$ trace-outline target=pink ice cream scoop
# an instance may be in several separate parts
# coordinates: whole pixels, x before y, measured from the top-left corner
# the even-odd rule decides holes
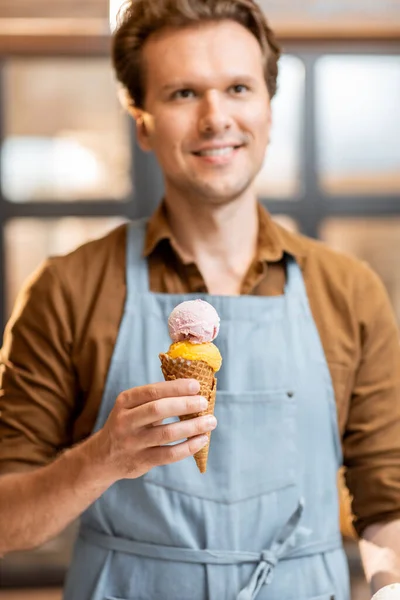
[[[171,313],[168,322],[169,333],[173,342],[188,341],[192,343],[203,343],[212,342],[218,334],[220,325],[220,319],[217,312],[212,305],[205,301],[198,299],[199,300],[186,301],[178,305]]]

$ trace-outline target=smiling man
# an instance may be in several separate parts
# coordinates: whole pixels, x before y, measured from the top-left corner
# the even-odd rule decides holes
[[[136,122],[137,137],[142,148],[155,153],[164,175],[166,197],[150,220],[130,223],[66,256],[50,259],[23,290],[6,331],[2,355],[2,393],[0,397],[0,554],[37,545],[57,535],[69,522],[81,516],[81,526],[65,590],[65,600],[350,600],[349,577],[339,529],[336,474],[343,462],[353,501],[354,525],[361,539],[367,574],[374,590],[400,579],[400,351],[395,320],[384,287],[368,266],[276,225],[258,202],[252,185],[265,157],[271,122],[270,102],[276,91],[279,49],[259,7],[251,0],[136,0],[129,4],[114,37],[113,58],[124,104]],[[199,296],[215,305],[222,320],[217,343],[224,358],[218,381],[216,419],[201,416],[180,422],[176,417],[201,412],[207,404],[194,380],[161,381],[158,353],[169,347],[167,316],[180,301]],[[214,430],[206,474],[200,475],[191,456],[207,443],[209,431]]]

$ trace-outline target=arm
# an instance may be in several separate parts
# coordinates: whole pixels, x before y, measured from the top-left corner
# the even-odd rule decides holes
[[[400,583],[400,519],[386,524],[378,524],[369,526],[363,533],[363,537],[360,542],[360,551],[367,580],[371,586],[371,590],[373,594],[383,587],[395,583]]]
[[[44,543],[59,533],[76,518],[112,484],[112,478],[105,474],[93,452],[96,442],[94,438],[62,455],[51,464],[27,473],[9,474],[0,477],[0,557],[10,551],[29,549]]]
[[[75,417],[78,411],[77,396],[81,390],[72,359],[74,345],[76,341],[76,320],[86,316],[81,303],[79,315],[75,314],[70,295],[65,285],[66,278],[54,260],[49,260],[20,294],[12,317],[7,326],[1,355],[0,428],[0,494],[0,554],[36,546],[53,537],[78,516],[114,482],[123,478],[140,476],[155,465],[179,460],[195,452],[205,443],[198,434],[212,429],[202,418],[192,419],[184,429],[177,423],[168,427],[158,426],[149,428],[149,424],[168,416],[199,412],[198,399],[191,396],[199,389],[188,391],[188,381],[163,383],[125,392],[119,396],[103,429],[87,440],[60,455],[60,450],[72,446],[71,434]],[[161,447],[165,442],[195,436],[183,445]]]
[[[199,382],[184,379],[148,385],[122,393],[118,398],[103,429],[78,446],[67,451],[51,464],[28,473],[3,475],[0,479],[0,556],[10,551],[28,549],[43,543],[56,535],[81,513],[115,482],[124,478],[138,478],[155,466],[176,462],[194,454],[209,441],[204,435],[215,427],[215,418],[201,416],[167,425],[159,424],[165,418],[202,412],[207,406],[207,401],[196,395],[199,390]],[[188,440],[172,446],[166,445],[186,438]]]
[[[43,264],[20,292],[11,317],[6,327],[1,355],[0,382],[0,479],[0,553],[35,546],[56,534],[85,509],[105,488],[109,483],[97,469],[98,459],[90,454],[94,442],[77,447],[60,456],[60,451],[72,446],[73,421],[79,409],[77,401],[81,390],[72,356],[74,338],[73,325],[76,321],[65,285],[65,279],[60,278],[56,260],[50,259]],[[87,474],[89,462],[92,467]]]
[[[72,435],[74,419],[79,410],[77,401],[80,391],[80,384],[72,361],[73,323],[67,295],[64,290],[52,259],[42,266],[19,293],[12,315],[6,327],[0,357],[0,475],[9,472],[28,470],[46,465],[56,457],[60,450],[71,446],[73,442]]]
[[[392,543],[387,536],[392,540],[392,531],[399,526],[392,524],[400,520],[400,351],[398,327],[385,289],[378,277],[365,266],[360,269],[355,282],[355,302],[353,311],[358,323],[360,353],[343,441],[346,482],[352,497],[352,508],[357,532],[363,539],[361,546],[368,577],[372,578],[371,571],[376,555],[372,543],[378,548]],[[388,547],[397,552],[397,548],[392,545]],[[372,585],[378,585],[376,576]]]

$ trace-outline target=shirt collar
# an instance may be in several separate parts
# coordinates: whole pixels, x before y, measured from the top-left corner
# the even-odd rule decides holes
[[[261,203],[258,203],[259,231],[257,249],[257,259],[261,261],[274,262],[281,260],[285,252],[300,260],[305,256],[305,249],[302,237],[287,230],[274,221],[269,213]],[[174,236],[169,225],[167,211],[165,202],[163,201],[150,218],[148,222],[143,254],[145,258],[153,253],[162,241],[167,240],[176,251],[177,246]]]

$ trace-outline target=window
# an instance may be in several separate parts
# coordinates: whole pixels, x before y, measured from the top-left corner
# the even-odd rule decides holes
[[[304,111],[305,71],[302,61],[295,57],[290,55],[282,57],[279,67],[278,91],[272,102],[272,124],[270,142],[263,167],[257,178],[256,187],[258,195],[266,197],[297,199],[301,185],[301,170],[302,162],[301,158],[302,130],[302,115]]]
[[[111,200],[122,201],[128,198],[132,190],[130,174],[131,160],[128,120],[118,103],[109,60],[101,59],[80,60],[76,59],[14,59],[5,64],[3,76],[5,123],[5,133],[2,149],[1,175],[3,192],[6,199],[12,202],[53,202]]]
[[[327,193],[338,194],[346,193],[371,196],[382,193],[400,193],[400,56],[372,56],[349,55],[345,56],[325,56],[316,62],[316,89],[317,153],[321,185]]]

